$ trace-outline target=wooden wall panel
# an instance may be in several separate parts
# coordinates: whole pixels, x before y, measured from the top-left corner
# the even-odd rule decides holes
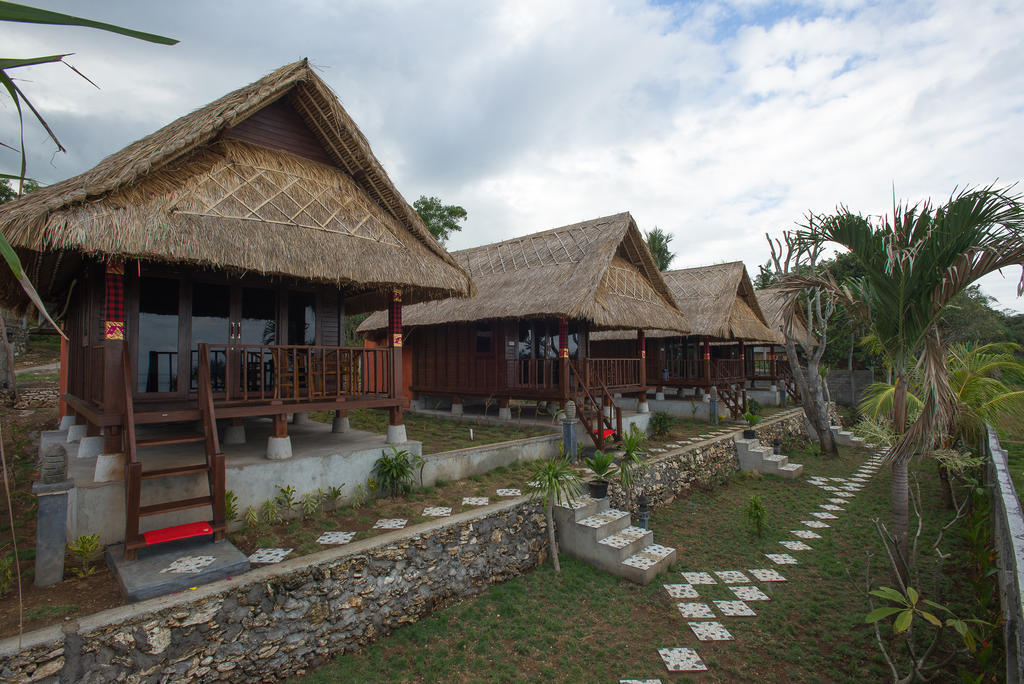
[[[225,131],[223,136],[238,139],[276,149],[280,149],[305,158],[331,165],[335,164],[318,139],[288,102],[285,97],[268,105],[245,120]]]

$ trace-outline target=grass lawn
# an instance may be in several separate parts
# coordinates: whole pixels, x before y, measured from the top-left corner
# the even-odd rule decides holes
[[[860,682],[890,678],[865,617],[869,611],[866,576],[870,565],[871,587],[892,584],[879,540],[870,521],[872,517],[888,518],[890,473],[885,467],[877,472],[828,529],[816,530],[823,538],[808,540],[814,550],[790,552],[801,560],[796,566],[774,566],[762,554],[788,551],[777,542],[789,538],[831,494],[804,482],[808,475],[848,477],[866,457],[866,452],[843,449],[839,460],[821,459],[808,447],[792,458],[806,466],[804,478],[794,481],[737,474],[728,485],[692,495],[654,512],[652,522],[656,542],[677,547],[679,560],[672,573],[660,577],[641,588],[562,555],[563,573],[555,575],[549,562],[534,572],[491,588],[478,597],[461,600],[353,654],[346,655],[306,677],[311,682],[446,681],[617,681],[620,677],[725,682],[745,681]],[[777,568],[789,581],[781,584],[754,583],[772,596],[771,602],[750,602],[759,617],[720,619],[736,640],[725,642],[698,642],[661,585],[684,582],[678,571],[748,570],[752,568]],[[964,543],[954,527],[941,548],[953,554],[940,573],[929,549],[921,554],[922,586],[942,588],[925,595],[969,616],[966,582],[951,580],[966,575]],[[923,540],[931,540],[939,523],[949,517],[938,501],[938,480],[932,465],[916,465],[928,517]],[[668,673],[657,653],[658,647],[694,647],[709,667],[708,673],[686,676]],[[767,510],[767,529],[759,539],[750,528],[744,513],[752,495],[758,495]],[[734,598],[725,585],[697,586],[702,601]],[[955,644],[946,636],[947,650]]]
[[[423,442],[423,455],[470,447],[553,434],[553,430],[525,424],[509,425],[496,425],[442,418],[407,412],[404,417],[408,439]],[[351,428],[381,434],[386,432],[387,413],[379,410],[354,410],[349,412]],[[329,423],[332,419],[332,414],[324,412],[310,414],[313,419]],[[470,429],[474,438],[470,441]]]

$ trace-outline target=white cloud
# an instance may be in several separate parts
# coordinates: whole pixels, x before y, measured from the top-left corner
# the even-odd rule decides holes
[[[13,55],[75,50],[74,63],[103,87],[99,92],[61,67],[33,68],[27,90],[49,113],[72,154],[51,161],[45,145],[31,160],[40,177],[53,181],[80,171],[133,139],[286,62],[308,55],[337,92],[408,200],[428,193],[467,207],[469,224],[449,245],[458,248],[629,209],[644,229],[656,225],[673,233],[678,267],[743,258],[751,269],[768,258],[763,235],[792,225],[808,211],[829,211],[841,202],[864,214],[890,211],[893,193],[910,200],[947,197],[954,187],[1022,179],[1024,101],[1023,17],[1013,2],[808,2],[783,16],[776,3],[747,0],[652,6],[636,0],[461,2],[194,2],[169,4],[109,2],[96,9],[100,18],[179,37],[182,44],[169,49],[92,31],[51,27],[20,27],[6,44]],[[1013,277],[982,282],[1004,304],[1024,311]],[[0,118],[0,140],[10,140],[13,123],[9,107]],[[69,12],[84,11],[75,2],[50,3]],[[38,148],[44,136],[35,129],[29,138]]]

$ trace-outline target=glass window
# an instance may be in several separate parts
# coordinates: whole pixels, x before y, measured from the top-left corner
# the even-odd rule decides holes
[[[139,306],[137,376],[137,392],[177,392],[179,305],[179,280],[144,276],[139,279]]]
[[[272,345],[276,343],[276,297],[274,291],[252,288],[243,288],[242,293],[240,331],[240,340],[242,344],[251,345]]]
[[[205,283],[194,283],[192,289],[192,325],[191,342],[190,389],[196,391],[197,385],[198,344],[203,343],[210,344],[210,367],[211,387],[214,392],[222,392],[225,388],[226,352],[230,331],[230,286]]]
[[[476,327],[476,352],[479,354],[489,354],[492,350],[492,330],[490,324],[478,324]]]
[[[315,345],[316,335],[315,294],[307,292],[290,292],[288,296],[288,334],[287,345]]]
[[[534,340],[532,327],[530,323],[526,322],[519,323],[518,354],[518,359],[529,359],[533,357]]]

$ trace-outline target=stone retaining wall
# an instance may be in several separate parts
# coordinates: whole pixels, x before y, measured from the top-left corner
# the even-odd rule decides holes
[[[59,392],[56,386],[27,387],[19,387],[17,394],[18,395],[13,407],[16,409],[37,408],[52,408],[57,406],[58,396]]]
[[[403,624],[414,622],[451,599],[477,594],[493,584],[518,576],[542,563],[546,556],[546,527],[541,504],[520,499],[374,538],[264,568],[180,594],[104,611],[80,620],[66,637],[57,626],[27,634],[20,649],[16,637],[0,642],[0,680],[8,682],[37,681],[59,674],[61,681],[101,682],[122,681],[247,681],[296,677],[344,652],[356,650]]]
[[[648,497],[652,508],[666,505],[695,488],[707,488],[723,482],[739,467],[733,435],[722,438],[713,439],[667,454],[654,457],[647,461],[648,467],[640,477],[637,494],[642,493]],[[756,431],[759,440],[768,446],[776,436],[791,435],[805,435],[804,421],[802,409],[796,409],[766,420],[757,426]],[[619,485],[613,482],[609,488],[610,503],[614,507],[624,509],[627,504],[625,494]]]

